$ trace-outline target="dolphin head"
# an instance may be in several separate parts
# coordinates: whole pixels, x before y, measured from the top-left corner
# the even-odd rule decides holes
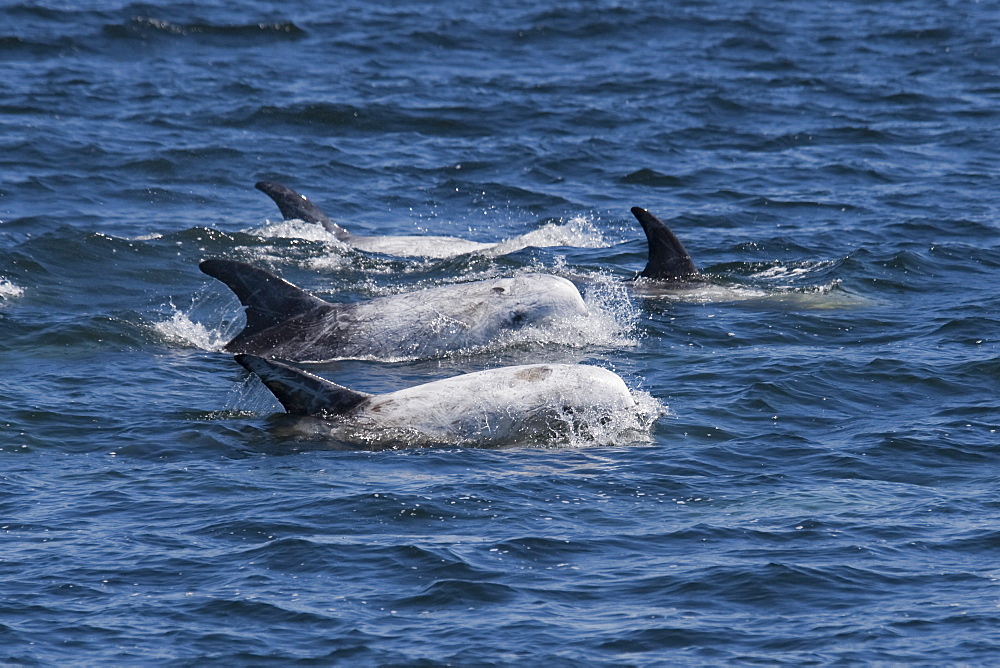
[[[579,291],[573,283],[562,277],[540,274],[529,274],[490,282],[488,286],[490,293],[484,309],[488,318],[493,319],[493,326],[513,330],[556,323],[578,316],[587,316],[588,309]]]

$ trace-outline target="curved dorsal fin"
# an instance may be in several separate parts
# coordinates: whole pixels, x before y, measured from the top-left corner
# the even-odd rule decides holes
[[[323,211],[304,196],[281,184],[261,181],[255,184],[256,188],[269,196],[276,204],[285,220],[297,219],[313,223],[319,223],[329,232],[333,233],[339,241],[345,241],[351,235],[347,230],[333,222]]]
[[[697,280],[698,270],[681,242],[662,221],[644,209],[634,206],[631,211],[643,227],[648,241],[648,261],[644,270],[640,273],[641,277],[665,281],[682,281]]]
[[[245,368],[257,375],[268,389],[272,392],[288,413],[303,415],[320,415],[324,413],[344,414],[372,395],[355,391],[309,373],[278,362],[247,354],[237,354],[234,359]]]
[[[211,259],[200,262],[199,267],[204,273],[221,281],[231,289],[246,308],[246,326],[237,338],[249,336],[301,314],[323,307],[333,308],[337,306],[314,296],[294,285],[264,270],[244,263],[222,259]]]

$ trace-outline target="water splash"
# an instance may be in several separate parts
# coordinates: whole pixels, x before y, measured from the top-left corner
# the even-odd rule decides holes
[[[168,311],[147,322],[148,327],[167,342],[213,352],[222,352],[226,343],[241,329],[243,322],[242,314],[232,308],[236,302],[233,296],[214,287],[206,286],[192,296],[190,305],[183,308],[176,306],[172,301],[165,307]],[[224,315],[236,313],[234,318]],[[206,322],[218,323],[206,326]]]
[[[321,225],[293,219],[274,222],[268,221],[262,226],[245,230],[246,233],[254,236],[266,238],[301,239],[312,241],[317,241],[333,245],[343,251],[349,249],[348,245],[338,240],[334,234],[328,231]]]
[[[608,245],[600,232],[593,224],[591,219],[581,216],[576,216],[563,223],[550,223],[528,233],[515,236],[500,242],[490,249],[486,253],[493,256],[512,253],[528,247],[549,247],[566,246],[584,248],[600,248]]]
[[[648,393],[640,390],[630,390],[635,406],[631,409],[610,415],[596,411],[586,410],[577,413],[558,428],[554,429],[549,438],[543,445],[577,448],[599,446],[622,446],[652,442],[651,429],[659,418],[669,413],[668,407]]]
[[[330,273],[348,268],[351,266],[350,260],[341,254],[325,254],[306,259],[301,263],[304,268],[322,273]]]
[[[752,278],[771,281],[791,281],[814,273],[821,270],[827,269],[836,265],[834,261],[804,263],[793,265],[777,264],[773,266],[765,268],[752,274]],[[793,285],[780,286],[791,288]]]
[[[591,278],[584,291],[584,299],[591,313],[592,326],[600,328],[606,333],[607,344],[615,346],[628,346],[635,345],[634,333],[643,313],[632,299],[627,283],[607,274],[597,274]]]
[[[230,337],[217,329],[210,328],[201,323],[192,320],[190,314],[176,309],[167,320],[151,323],[151,328],[167,341],[212,352],[222,352]]]
[[[11,301],[22,297],[24,293],[24,289],[18,286],[6,279],[0,279],[0,304],[7,301]]]

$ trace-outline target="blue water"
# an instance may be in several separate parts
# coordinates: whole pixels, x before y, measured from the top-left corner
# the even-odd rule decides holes
[[[1000,180],[1000,6],[994,1],[820,2],[494,2],[485,7],[435,2],[138,3],[21,1],[0,5],[0,574],[0,662],[11,665],[593,665],[909,663],[986,664],[1000,660],[1000,472]],[[220,349],[242,317],[232,294],[196,269],[205,257],[230,257],[263,266],[329,299],[354,300],[469,279],[547,270],[574,280],[605,320],[583,340],[533,341],[439,359],[336,362],[313,369],[350,387],[376,393],[499,365],[549,360],[609,367],[667,409],[644,438],[597,446],[338,451],[290,433],[272,398]],[[449,234],[490,242],[532,232],[568,232],[563,245],[437,261],[350,252],[313,226],[288,224],[252,183],[266,178],[305,192],[340,223],[359,234]],[[645,263],[645,243],[628,207],[639,205],[664,218],[719,289],[711,295],[646,295],[623,286]]]

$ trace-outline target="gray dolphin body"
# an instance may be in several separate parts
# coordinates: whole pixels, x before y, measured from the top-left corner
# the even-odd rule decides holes
[[[358,392],[290,366],[251,355],[236,355],[236,361],[258,376],[289,414],[319,418],[328,424],[328,435],[341,440],[362,442],[367,447],[450,445],[473,445],[481,447],[547,442],[574,437],[585,439],[613,441],[624,433],[642,433],[656,416],[641,416],[642,410],[620,376],[600,367],[570,364],[535,364],[491,369],[439,380],[380,395]]]
[[[327,302],[266,271],[243,263],[220,259],[208,259],[199,264],[201,271],[227,284],[246,308],[246,327],[224,347],[229,351],[296,361],[322,361],[351,358],[393,360],[435,357],[459,350],[480,348],[501,339],[504,335],[528,327],[556,324],[572,326],[573,318],[588,316],[588,309],[575,285],[563,278],[539,273],[443,286],[351,304]]]

